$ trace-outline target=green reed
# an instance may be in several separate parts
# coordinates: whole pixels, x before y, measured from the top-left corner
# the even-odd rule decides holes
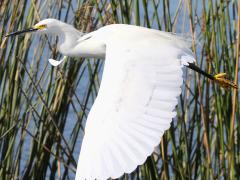
[[[231,80],[238,81],[239,40],[240,20],[240,9],[238,1],[177,0],[179,1],[167,0],[108,0],[50,1],[30,1],[16,0],[10,1],[2,0],[0,4],[0,133],[0,178],[8,179],[73,179],[76,170],[78,154],[80,147],[79,143],[84,133],[84,126],[86,117],[97,94],[100,83],[100,74],[104,63],[100,60],[89,60],[69,58],[59,68],[51,67],[46,60],[51,57],[58,58],[60,57],[56,49],[57,40],[50,37],[42,37],[29,35],[6,39],[3,37],[7,32],[28,27],[45,17],[59,18],[72,24],[81,31],[88,32],[107,24],[118,23],[134,24],[178,33],[187,34],[193,39],[193,51],[196,56],[197,64],[203,69],[213,74],[221,72],[226,72]],[[230,89],[224,89],[189,70],[184,71],[185,79],[177,110],[177,116],[164,136],[152,156],[148,158],[144,165],[140,166],[129,176],[125,175],[122,179],[222,179],[237,179],[240,175],[240,137],[238,95],[238,91]],[[68,124],[72,124],[70,129]]]

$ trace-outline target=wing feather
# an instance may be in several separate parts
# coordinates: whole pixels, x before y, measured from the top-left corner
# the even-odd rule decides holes
[[[135,43],[133,42],[129,45],[121,41],[117,44],[110,42],[106,43],[106,57],[104,70],[101,84],[98,95],[90,112],[87,120],[85,134],[79,159],[77,175],[76,179],[80,180],[85,179],[106,179],[110,177],[117,178],[125,173],[130,173],[139,165],[143,163],[146,159],[153,151],[155,146],[158,145],[165,130],[169,128],[173,117],[176,116],[175,107],[178,101],[177,98],[181,92],[182,78],[182,71],[181,58],[186,52],[182,49],[169,43],[164,44],[154,38],[150,40],[154,47],[150,44],[145,43],[140,40]],[[112,42],[116,41],[112,38]]]

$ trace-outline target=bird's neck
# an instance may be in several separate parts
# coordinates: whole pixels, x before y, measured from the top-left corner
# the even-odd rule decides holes
[[[77,42],[77,41],[83,34],[84,33],[80,32],[73,27],[67,24],[63,24],[60,32],[58,32],[57,36],[59,37],[58,48],[61,53],[65,55],[68,55],[72,49],[72,48],[76,46]]]
[[[59,38],[58,48],[60,52],[64,55],[72,57],[77,57],[98,58],[104,58],[105,56],[105,46],[99,38],[97,38],[97,34],[98,33],[94,32],[87,34],[85,34],[79,31],[70,25],[64,24],[64,27],[63,27],[61,32],[58,34]]]

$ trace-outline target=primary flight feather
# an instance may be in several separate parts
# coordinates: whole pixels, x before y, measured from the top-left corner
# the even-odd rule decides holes
[[[205,75],[206,73],[198,69],[193,63],[195,61],[191,51],[189,41],[170,33],[160,31],[136,26],[120,24],[108,25],[88,34],[84,34],[78,31],[70,25],[54,19],[46,19],[41,21],[31,28],[26,30],[9,34],[7,36],[16,35],[30,31],[35,32],[54,35],[59,37],[58,49],[63,55],[68,56],[94,58],[100,58],[105,59],[105,64],[101,83],[98,95],[92,107],[87,119],[84,137],[78,162],[76,176],[76,180],[104,180],[110,178],[117,178],[121,176],[125,173],[130,173],[136,169],[138,165],[143,164],[147,158],[153,152],[154,147],[158,145],[165,130],[169,129],[172,118],[176,116],[175,107],[178,101],[177,99],[181,91],[181,86],[183,82],[182,73],[183,64]],[[222,77],[217,77],[207,74],[207,76],[211,79],[228,86],[234,86],[228,81]],[[48,61],[55,66],[59,65],[63,60],[59,61],[51,59]]]

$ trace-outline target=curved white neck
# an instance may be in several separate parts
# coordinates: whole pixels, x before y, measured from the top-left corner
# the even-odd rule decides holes
[[[59,39],[58,49],[63,55],[75,57],[97,58],[104,58],[105,56],[105,44],[99,39],[97,35],[97,31],[87,34],[84,35],[84,33],[80,32],[70,25],[64,24],[64,27],[62,27],[62,30],[58,33]]]

